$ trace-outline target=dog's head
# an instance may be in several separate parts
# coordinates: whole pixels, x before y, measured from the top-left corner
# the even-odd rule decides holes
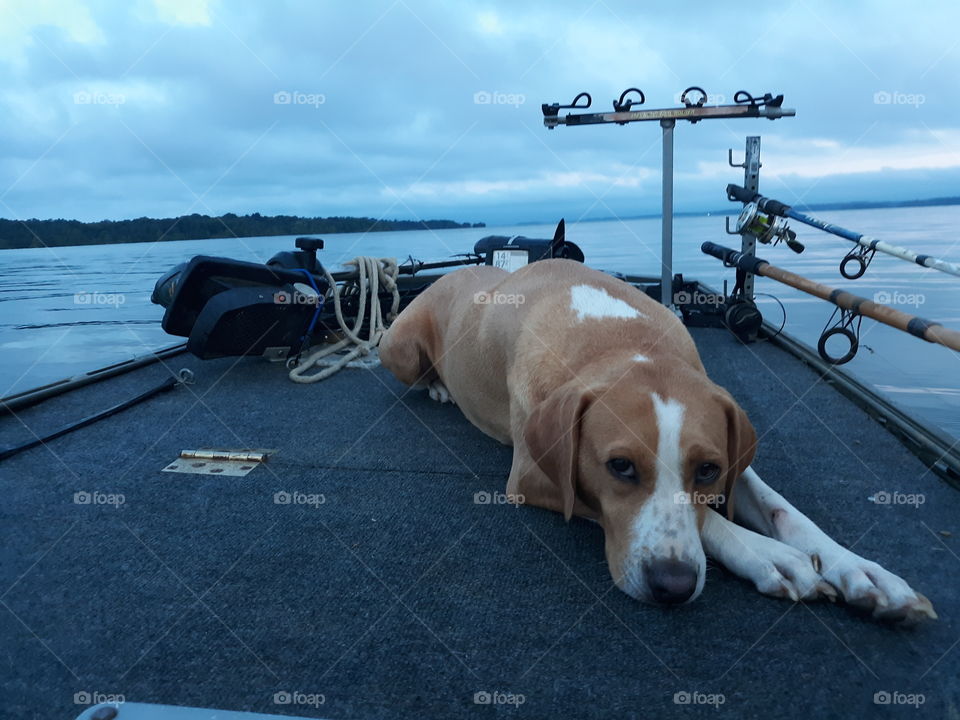
[[[633,597],[647,602],[678,603],[694,599],[704,586],[706,563],[699,532],[711,504],[731,516],[733,483],[753,459],[756,437],[751,423],[729,394],[693,368],[677,367],[657,375],[629,373],[613,385],[588,388],[576,379],[558,388],[536,407],[525,425],[524,440],[533,459],[550,480],[549,497],[527,497],[527,502],[562,509],[568,520],[574,513],[596,519],[604,528],[608,564],[616,585]]]

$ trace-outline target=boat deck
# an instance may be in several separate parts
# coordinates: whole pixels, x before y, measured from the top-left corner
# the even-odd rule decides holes
[[[408,391],[383,369],[349,369],[318,385],[291,384],[282,366],[251,359],[206,361],[180,356],[57,397],[0,419],[4,447],[21,442],[143,392],[183,366],[194,370],[197,382],[0,463],[1,671],[5,717],[73,718],[81,712],[74,693],[122,694],[127,700],[330,718],[452,717],[477,712],[476,693],[522,694],[524,703],[482,712],[538,717],[657,717],[677,711],[676,693],[723,693],[723,708],[742,718],[873,716],[875,692],[923,693],[924,704],[909,716],[957,717],[960,706],[960,526],[960,496],[803,363],[768,342],[742,347],[724,330],[693,329],[708,372],[743,404],[762,438],[754,468],[833,537],[901,575],[931,599],[941,619],[909,631],[881,626],[841,605],[792,603],[761,596],[749,585],[712,564],[702,597],[687,607],[664,609],[642,605],[614,588],[604,558],[601,528],[535,508],[474,502],[477,493],[503,492],[512,451],[479,433],[453,406],[432,403],[423,391]],[[242,478],[160,472],[185,448],[277,448],[269,462]],[[923,494],[922,505],[877,505],[867,498],[880,491]],[[123,506],[75,504],[74,494],[93,491],[123,495]],[[276,704],[277,692],[323,694],[323,704]],[[276,504],[277,492],[323,495],[323,504]],[[681,708],[715,717],[712,705]]]

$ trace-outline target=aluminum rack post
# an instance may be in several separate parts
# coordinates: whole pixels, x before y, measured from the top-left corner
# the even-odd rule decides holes
[[[754,193],[758,193],[760,161],[760,136],[747,136],[746,140],[744,166],[744,186]],[[745,255],[754,256],[756,249],[756,237],[746,233],[741,235],[742,241],[741,251]],[[743,286],[743,297],[751,302],[754,298],[754,274],[747,272],[745,276]]]
[[[662,131],[662,225],[661,238],[662,242],[661,253],[661,301],[664,306],[670,309],[673,305],[672,261],[673,221],[673,135],[675,124],[675,119],[660,119]]]

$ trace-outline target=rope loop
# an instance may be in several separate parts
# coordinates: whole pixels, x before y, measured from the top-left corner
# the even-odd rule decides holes
[[[395,258],[379,258],[360,256],[345,264],[357,268],[357,279],[340,289],[328,269],[322,268],[330,287],[327,298],[332,298],[336,317],[343,338],[335,344],[316,349],[289,371],[290,380],[300,383],[312,383],[326,379],[356,359],[370,354],[378,345],[388,326],[398,315],[400,299],[397,283],[398,265]],[[341,296],[347,290],[358,296],[359,305],[353,327],[349,326],[342,313]],[[391,308],[384,319],[379,296],[381,290],[392,293]],[[365,318],[369,321],[367,338],[361,337],[361,331]],[[335,358],[329,357],[347,348],[346,354]],[[309,374],[312,368],[323,368]]]

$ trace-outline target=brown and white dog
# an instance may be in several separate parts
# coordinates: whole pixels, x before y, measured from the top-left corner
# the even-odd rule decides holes
[[[515,450],[506,491],[530,504],[597,521],[604,528],[606,557],[616,585],[643,602],[680,603],[696,599],[704,586],[707,554],[754,584],[761,593],[799,600],[841,596],[879,618],[911,622],[936,616],[929,601],[899,577],[841,547],[769,486],[750,467],[756,444],[755,429],[731,395],[708,379],[691,336],[673,313],[627,283],[571,260],[536,261],[512,273],[489,266],[462,269],[440,279],[402,311],[379,345],[382,363],[404,384],[428,388],[433,399],[455,402],[474,426]]]

